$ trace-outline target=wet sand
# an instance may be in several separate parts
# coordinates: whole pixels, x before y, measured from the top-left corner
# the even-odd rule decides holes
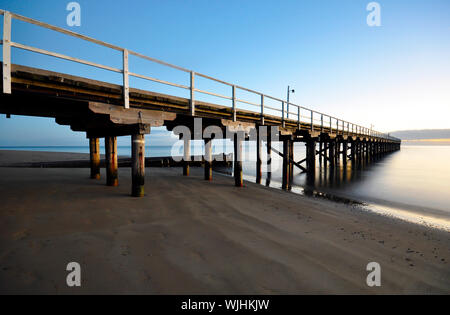
[[[9,166],[14,164],[25,163],[47,162],[70,161],[85,160],[89,160],[89,154],[81,153],[54,152],[34,151],[8,150],[0,150],[0,167],[5,166]],[[102,153],[101,158],[105,157]]]
[[[0,293],[47,293],[68,294],[91,293],[194,294],[305,294],[316,293],[387,294],[450,293],[450,233],[363,211],[357,207],[299,195],[246,182],[244,188],[235,188],[231,177],[215,174],[212,182],[204,182],[201,169],[192,169],[190,177],[182,177],[180,168],[149,168],[146,174],[146,197],[138,199],[130,196],[131,180],[129,168],[119,168],[119,187],[105,187],[105,172],[102,168],[102,180],[90,180],[88,169],[37,169],[0,167]],[[53,157],[55,161],[70,158],[59,153],[19,153],[0,151],[0,164],[12,161]],[[66,284],[66,265],[73,261],[80,263],[82,271],[82,287],[69,289]],[[368,287],[366,265],[373,261],[381,264],[381,287]]]

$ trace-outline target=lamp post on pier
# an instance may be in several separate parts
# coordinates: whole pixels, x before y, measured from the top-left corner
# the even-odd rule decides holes
[[[287,91],[287,116],[285,117],[289,118],[289,107],[290,93],[295,93],[295,90],[290,88],[290,86],[288,86]]]

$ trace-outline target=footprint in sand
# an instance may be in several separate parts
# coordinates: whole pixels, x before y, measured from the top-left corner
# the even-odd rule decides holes
[[[121,246],[121,255],[123,256],[127,256],[131,253],[130,248],[128,245],[123,245],[125,246]]]
[[[22,240],[26,239],[29,235],[30,234],[28,230],[21,230],[16,232],[11,236],[13,236],[13,240]]]

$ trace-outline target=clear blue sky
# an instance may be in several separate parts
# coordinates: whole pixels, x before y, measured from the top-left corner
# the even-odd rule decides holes
[[[117,1],[77,1],[81,6],[81,27],[69,27],[66,23],[68,1],[54,0],[0,0],[0,8],[53,24],[181,66],[281,98],[285,98],[287,84],[297,89],[291,101],[368,127],[372,122],[377,130],[390,131],[401,129],[450,128],[450,0],[400,0],[378,1],[381,6],[381,27],[369,27],[366,22],[368,0],[317,1],[213,0]],[[68,127],[58,126],[53,120],[38,118],[16,117],[5,119],[4,114],[0,119],[0,145],[82,145],[86,143],[84,134],[71,132]],[[13,25],[13,40],[18,42],[121,68],[120,54],[61,35],[16,21]],[[38,67],[120,83],[120,75],[112,75],[107,72],[14,49],[13,63]],[[186,84],[187,76],[131,59],[132,71]],[[133,86],[166,92],[171,90],[132,79]],[[205,81],[201,87],[212,88]]]

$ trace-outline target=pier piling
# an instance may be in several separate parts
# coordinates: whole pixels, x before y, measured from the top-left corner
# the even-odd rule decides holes
[[[118,170],[117,147],[117,138],[114,136],[106,136],[105,139],[105,155],[107,179],[107,186],[118,186]]]
[[[336,161],[335,162],[337,166],[340,164],[340,151],[341,143],[338,139],[338,141],[336,141],[335,146],[336,151],[335,153],[335,157]]]
[[[307,180],[309,184],[314,181],[315,176],[316,162],[316,141],[313,139],[311,139],[306,142],[306,162],[307,168],[306,166],[307,172]]]
[[[204,175],[204,179],[210,181],[212,180],[212,140],[211,138],[207,138],[203,141],[205,141],[205,152]]]
[[[321,140],[319,143],[319,164],[321,168],[323,163],[323,161],[322,163],[323,155],[323,143]]]
[[[137,197],[144,197],[145,170],[145,136],[142,134],[136,134],[132,136],[132,196]]]
[[[272,140],[271,142],[272,132],[271,127],[268,127],[267,130],[267,141],[266,145],[267,151],[266,150],[267,155],[267,159],[266,163],[267,168],[266,179],[266,186],[269,186],[270,184],[271,178],[272,172],[271,174],[272,154]]]
[[[257,127],[256,130],[257,134],[256,149],[256,183],[261,184],[262,174],[262,161],[261,157],[262,147],[262,140],[260,127]]]
[[[289,141],[289,174],[288,189],[291,190],[292,188],[293,181],[294,165],[294,147],[295,143],[292,139],[290,140]]]
[[[333,169],[334,169],[336,161],[335,156],[335,143],[334,141],[330,141],[329,144],[329,154],[330,168]]]
[[[189,176],[190,171],[191,151],[191,139],[184,136],[184,145],[183,147],[184,151],[184,155],[183,162],[184,160],[183,167],[183,176]]]
[[[342,153],[342,159],[344,167],[346,167],[347,166],[348,154],[347,155],[348,149],[348,142],[346,141],[344,141],[342,147],[343,147],[342,150],[343,150]]]
[[[290,140],[286,138],[284,139],[283,140],[283,154],[282,175],[282,189],[288,189],[289,185],[290,171],[289,173],[290,165],[289,159],[290,153],[289,154],[290,148]]]
[[[90,154],[90,178],[93,179],[100,179],[100,149],[99,138],[89,138]]]
[[[236,132],[234,135],[234,170],[235,186],[238,187],[243,187],[243,179],[242,160],[242,156],[243,158],[242,151],[242,143],[244,136],[240,133],[242,132]]]

